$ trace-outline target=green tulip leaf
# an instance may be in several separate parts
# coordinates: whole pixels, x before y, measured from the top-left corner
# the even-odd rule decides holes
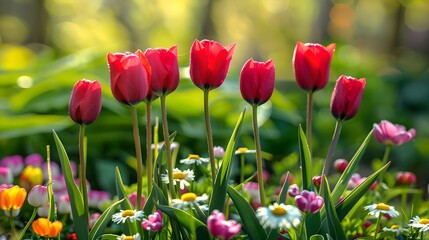
[[[330,195],[330,193],[329,184],[327,179],[325,175],[321,181],[325,181],[321,184],[321,196],[323,197],[324,201],[324,206],[326,214],[326,218],[328,227],[328,233],[335,239],[347,239],[347,238],[344,232],[340,221],[335,210],[333,200]]]
[[[277,203],[285,203],[286,201],[287,196],[288,192],[289,184],[289,172],[287,172],[285,180],[281,189],[280,193],[277,198]]]
[[[311,191],[313,189],[312,178],[313,177],[312,162],[310,150],[307,141],[306,137],[301,125],[299,125],[298,139],[301,164],[302,172],[302,185],[304,190],[309,190]]]
[[[123,202],[125,198],[122,199],[112,204],[102,213],[100,217],[94,225],[89,234],[89,239],[96,239],[100,237],[108,223],[112,221],[112,216],[115,212],[117,208],[117,206]]]
[[[120,172],[118,167],[117,166],[115,170],[116,182],[116,189],[117,195],[119,199],[123,199],[125,201],[121,201],[121,208],[124,210],[130,209],[134,209],[134,208],[129,200],[125,190],[125,186],[124,186]],[[135,223],[131,223],[130,221],[126,221],[126,224],[121,225],[123,233],[126,234],[130,235],[132,231],[133,232],[137,232],[137,227]]]

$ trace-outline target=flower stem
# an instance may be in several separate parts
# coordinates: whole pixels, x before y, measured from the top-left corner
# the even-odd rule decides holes
[[[14,235],[16,232],[16,231],[13,214],[13,210],[11,208],[9,211],[9,218],[11,229],[11,231]]]
[[[151,192],[152,188],[152,184],[153,178],[152,180],[153,168],[153,156],[151,147],[152,143],[152,131],[151,110],[151,101],[147,101],[146,104],[146,152],[147,172],[148,196]]]
[[[214,157],[214,153],[213,146],[214,146],[213,141],[211,125],[210,120],[210,114],[208,101],[209,97],[209,91],[211,90],[204,90],[204,111],[205,117],[206,133],[210,162],[212,177],[212,184],[214,185],[215,180],[216,176],[216,162]]]
[[[390,155],[391,146],[390,145],[386,145],[386,147],[383,157],[382,162],[382,166],[383,166],[387,163],[389,155]]]
[[[80,170],[79,179],[80,189],[82,194],[84,207],[86,222],[90,221],[89,220],[88,194],[86,180],[86,158],[85,137],[85,125],[81,124],[80,126],[79,137],[79,155],[80,165],[79,163]]]
[[[241,165],[240,169],[241,167],[240,176],[240,183],[242,184],[244,181],[244,175],[245,161],[245,157],[243,152],[241,155],[240,153],[240,161]]]
[[[312,146],[311,142],[312,138],[312,121],[313,103],[313,97],[314,91],[310,91],[307,95],[307,104],[306,123],[306,135],[307,141],[310,151],[311,153],[312,151]]]
[[[25,233],[33,221],[37,213],[38,208],[35,207],[33,210],[32,216],[31,216],[26,225],[21,232],[18,238],[18,240],[24,239],[23,238],[25,234]]]
[[[377,235],[379,231],[380,227],[380,222],[382,215],[381,213],[380,213],[377,219],[376,225],[376,229],[374,237],[374,240],[378,239],[377,238]]]
[[[252,105],[252,112],[253,128],[255,145],[256,149],[257,161],[257,169],[258,181],[260,197],[260,202],[263,206],[265,203],[265,194],[263,181],[262,162],[262,155],[260,141],[259,137],[259,133],[257,117],[257,109],[258,105]]]
[[[175,192],[174,186],[173,171],[173,164],[171,154],[171,152],[169,134],[167,118],[166,105],[166,95],[161,95],[160,97],[162,116],[162,123],[164,139],[164,145],[166,154],[167,162],[167,167],[169,183],[169,187],[171,198],[174,199],[176,195]]]
[[[303,214],[303,218],[301,224],[300,235],[300,239],[307,239],[307,233],[305,223],[307,215],[307,214],[305,211]]]
[[[337,144],[343,123],[340,119],[336,123],[336,124],[333,136],[329,150],[323,167],[321,176],[323,177],[325,174],[327,177],[329,170],[329,166],[330,168],[332,158]]]
[[[138,122],[137,111],[137,107],[133,104],[131,107],[133,126],[133,134],[135,147],[137,163],[137,194],[136,209],[139,210],[141,209],[142,183],[142,157],[141,144],[140,140]]]

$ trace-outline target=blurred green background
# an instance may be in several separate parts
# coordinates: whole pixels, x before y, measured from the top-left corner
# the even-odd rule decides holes
[[[291,61],[296,41],[317,42],[326,45],[333,42],[337,44],[331,68],[330,82],[326,88],[315,94],[313,154],[323,159],[327,152],[335,123],[329,109],[330,96],[336,79],[342,74],[368,79],[361,107],[356,117],[344,124],[335,158],[350,158],[374,124],[384,119],[417,129],[417,138],[412,142],[393,149],[391,156],[392,164],[390,169],[414,171],[418,176],[418,185],[426,187],[429,180],[427,173],[429,153],[429,61],[429,2],[425,0],[299,0],[129,0],[124,1],[104,0],[0,0],[0,157],[16,154],[27,155],[36,152],[46,156],[46,145],[54,146],[51,129],[56,130],[66,147],[71,159],[78,159],[77,142],[78,128],[68,117],[68,103],[72,86],[82,78],[101,81],[103,88],[103,110],[98,120],[87,128],[88,142],[89,178],[94,187],[108,189],[112,183],[105,173],[118,164],[125,172],[126,181],[132,182],[134,175],[126,160],[134,155],[131,121],[129,109],[115,101],[110,91],[106,54],[110,52],[134,51],[138,49],[178,46],[182,78],[178,89],[167,98],[170,131],[177,131],[176,141],[180,143],[179,158],[185,158],[189,152],[207,156],[203,117],[202,92],[192,84],[188,77],[189,50],[194,39],[213,39],[225,45],[237,43],[227,80],[219,89],[211,92],[212,123],[216,145],[225,146],[239,113],[248,105],[241,99],[238,80],[241,67],[250,57],[262,62],[272,58],[276,65],[276,88],[271,101],[261,107],[261,134],[263,150],[271,154],[267,168],[279,167],[275,163],[297,152],[297,126],[304,123],[306,94],[295,84]],[[371,160],[382,157],[384,147],[372,139],[364,156],[362,170],[369,169]],[[248,110],[239,145],[253,148],[250,114]],[[144,136],[145,107],[142,102],[139,112],[141,119],[141,135]],[[153,105],[154,117],[160,116],[159,104],[158,100]],[[52,160],[59,159],[53,147]]]

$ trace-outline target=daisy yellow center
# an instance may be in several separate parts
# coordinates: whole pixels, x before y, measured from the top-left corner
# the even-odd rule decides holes
[[[248,148],[242,147],[240,148],[239,149],[238,147],[237,152],[239,152],[243,153],[248,151]]]
[[[189,154],[188,157],[188,159],[196,160],[200,159],[200,156],[195,154]]]
[[[399,229],[402,228],[398,225],[393,225],[392,224],[391,229]]]
[[[382,203],[380,203],[376,205],[376,209],[380,210],[384,210],[386,211],[390,210],[390,206],[386,204]]]
[[[175,179],[179,179],[181,180],[186,178],[186,175],[182,172],[176,172],[174,173],[173,174],[173,178]]]
[[[286,209],[282,208],[284,207],[277,206],[275,207],[270,211],[275,215],[280,216],[287,214],[285,213],[287,213]]]
[[[134,237],[132,236],[126,236],[122,239],[127,240],[134,240]]]
[[[420,219],[418,223],[421,224],[426,224],[424,225],[429,224],[429,219],[427,219],[423,218],[425,219]]]
[[[182,195],[181,198],[182,201],[191,202],[196,200],[197,196],[195,193],[186,193]]]
[[[130,217],[135,215],[134,211],[132,210],[126,210],[122,212],[122,217]]]

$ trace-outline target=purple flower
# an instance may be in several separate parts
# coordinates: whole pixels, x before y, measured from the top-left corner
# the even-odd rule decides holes
[[[157,232],[161,230],[163,228],[163,224],[162,213],[160,210],[156,210],[154,213],[148,216],[148,219],[143,219],[142,223],[142,227],[146,230],[149,231],[153,231]]]
[[[225,217],[223,213],[218,211],[219,210],[214,210],[210,216],[208,217],[207,222],[208,229],[209,231],[214,237],[227,240],[233,237],[238,234],[241,230],[241,225],[234,220],[225,220]]]
[[[296,205],[301,211],[309,213],[315,213],[319,211],[322,207],[324,204],[323,198],[319,196],[317,196],[315,192],[305,190],[301,192],[301,194],[296,196],[295,199]]]
[[[386,120],[382,120],[379,124],[374,124],[374,135],[377,141],[383,144],[390,145],[402,145],[402,144],[410,141],[415,137],[416,133],[415,129],[411,129],[407,132],[404,126],[398,124],[394,124]]]
[[[215,146],[213,149],[215,158],[218,159],[222,159],[225,153],[225,151],[223,147],[219,146]]]
[[[22,156],[18,155],[14,155],[12,156],[7,156],[3,158],[0,162],[0,167],[8,167],[12,172],[14,176],[19,176],[24,167],[24,161]]]
[[[43,158],[40,154],[34,153],[36,154],[27,155],[29,156],[25,157],[25,165],[31,165],[35,167],[41,167],[43,162]]]
[[[10,168],[6,167],[0,167],[0,184],[12,184],[13,182],[13,174]]]
[[[294,197],[295,197],[300,193],[300,189],[298,185],[297,184],[293,184],[289,186],[288,191],[289,196]]]

